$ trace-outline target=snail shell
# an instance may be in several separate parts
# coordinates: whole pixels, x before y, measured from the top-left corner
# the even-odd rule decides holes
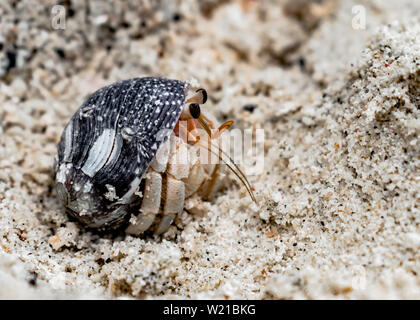
[[[58,153],[55,160],[56,188],[58,196],[69,214],[89,228],[110,229],[119,227],[128,220],[130,208],[137,205],[134,194],[139,188],[145,174],[160,145],[167,140],[174,128],[183,110],[188,83],[182,81],[148,77],[146,78],[136,78],[115,83],[98,90],[91,95],[76,112],[65,127],[58,145]]]

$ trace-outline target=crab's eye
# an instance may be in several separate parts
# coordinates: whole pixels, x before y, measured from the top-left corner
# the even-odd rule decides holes
[[[201,88],[197,90],[196,89],[196,93],[197,93],[201,95],[201,104],[204,104],[207,100],[207,93],[205,89]]]
[[[199,118],[201,113],[199,104],[193,103],[189,105],[189,110],[192,117],[192,118],[197,119]]]

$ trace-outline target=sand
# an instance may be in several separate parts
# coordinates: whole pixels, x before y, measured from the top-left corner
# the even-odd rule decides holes
[[[418,136],[420,129],[420,4],[413,1],[245,1],[162,1],[121,2],[101,1],[68,1],[65,8],[67,13],[65,30],[55,29],[51,26],[53,1],[43,6],[27,1],[0,3],[0,120],[0,298],[59,298],[82,299],[90,298],[255,299],[420,299],[420,145]],[[137,237],[94,234],[68,219],[58,201],[54,186],[53,163],[57,142],[66,123],[88,94],[114,81],[141,76],[162,76],[181,80],[196,79],[210,96],[203,110],[219,123],[232,118],[237,129],[264,129],[264,171],[249,178],[255,189],[258,205],[253,204],[244,187],[230,174],[223,177],[224,187],[208,202],[195,196],[185,205],[192,214],[183,213],[163,237]],[[366,13],[365,26],[354,20],[360,9]]]

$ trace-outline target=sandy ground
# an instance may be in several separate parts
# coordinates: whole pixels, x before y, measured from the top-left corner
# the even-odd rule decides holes
[[[126,2],[92,1],[86,6],[85,1],[65,1],[66,17],[65,30],[51,28],[53,1],[43,7],[31,1],[0,1],[0,120],[0,298],[109,298],[124,297],[147,298],[296,299],[420,298],[420,146],[418,134],[420,130],[420,3],[416,1],[217,1],[130,1]],[[259,203],[255,206],[232,174],[223,178],[226,188],[217,193],[210,203],[194,197],[186,205],[194,215],[182,214],[164,237],[99,236],[88,232],[67,218],[57,199],[53,181],[53,160],[60,135],[66,123],[88,94],[108,83],[139,76],[160,76],[184,80],[194,78],[210,93],[204,110],[219,122],[234,118],[235,128],[265,129],[263,173],[249,176]]]

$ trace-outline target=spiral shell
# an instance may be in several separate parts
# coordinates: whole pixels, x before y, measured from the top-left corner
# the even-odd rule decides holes
[[[58,154],[55,161],[56,187],[58,196],[69,214],[90,228],[110,229],[119,227],[128,220],[130,208],[136,205],[135,193],[139,188],[145,174],[160,145],[168,139],[180,116],[185,102],[185,95],[189,85],[182,81],[148,77],[146,78],[136,78],[115,83],[98,90],[91,95],[76,112],[65,127],[58,145]]]

